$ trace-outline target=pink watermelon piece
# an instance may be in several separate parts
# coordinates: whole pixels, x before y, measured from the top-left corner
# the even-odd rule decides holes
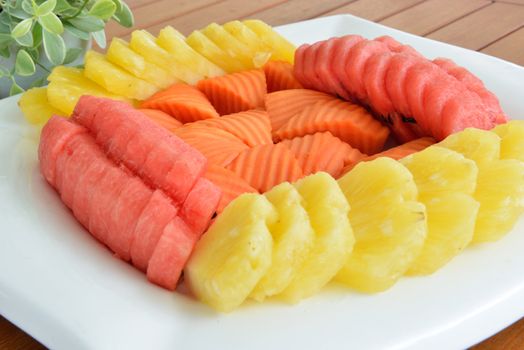
[[[293,73],[295,77],[301,84],[304,88],[308,88],[304,85],[308,82],[306,82],[304,67],[305,69],[305,53],[307,49],[311,45],[307,44],[303,44],[296,49],[295,54],[295,61],[293,69]]]
[[[424,58],[421,54],[412,47],[408,45],[405,45],[399,42],[395,39],[389,36],[385,35],[385,36],[378,37],[373,40],[386,44],[389,50],[395,53],[402,53],[418,57]]]
[[[202,233],[208,228],[211,219],[216,211],[222,195],[221,189],[213,183],[205,178],[200,178],[195,185],[187,197],[180,211],[179,215],[187,224],[193,233],[199,238]]]
[[[324,43],[323,41],[319,41],[310,46],[305,49],[304,56],[303,77],[305,81],[307,86],[311,86],[313,89],[323,91],[322,86],[322,82],[319,77],[316,73],[315,69],[317,62],[317,54],[320,48]]]
[[[317,52],[315,65],[314,69],[316,74],[319,78],[322,90],[333,95],[338,95],[341,88],[338,78],[334,74],[333,67],[332,69],[335,48],[340,38],[331,38],[323,43],[319,48]]]
[[[374,55],[369,58],[364,69],[364,85],[371,107],[379,114],[383,116],[387,116],[395,110],[386,90],[385,82],[385,78],[388,67],[393,54],[389,52],[385,52],[383,53],[379,53]]]
[[[358,43],[366,39],[358,35],[348,35],[339,38],[336,43],[333,53],[332,63],[331,67],[333,71],[333,75],[337,77],[339,87],[337,94],[344,99],[349,101],[353,101],[352,97],[349,91],[346,89],[344,84],[346,72],[346,67],[345,63],[352,48]]]
[[[131,246],[130,254],[133,265],[143,271],[146,271],[149,261],[166,225],[177,215],[178,209],[173,203],[172,200],[159,190],[155,190],[146,206],[138,219],[134,234],[134,239]]]
[[[397,112],[405,116],[411,116],[412,114],[407,99],[407,92],[404,87],[405,79],[407,71],[413,66],[421,61],[421,59],[408,55],[402,54],[395,54],[391,60],[386,75],[386,91]]]
[[[179,217],[174,217],[167,225],[163,231],[162,235],[152,255],[147,268],[147,276],[148,280],[169,290],[175,290],[178,281],[182,271],[191,253],[198,238],[185,222]]]
[[[439,141],[451,134],[462,130],[468,127],[472,127],[486,130],[490,130],[495,126],[494,122],[485,116],[485,111],[479,107],[478,96],[469,91],[469,93],[458,94],[448,99],[443,108],[441,122],[438,129],[435,131],[435,135]]]

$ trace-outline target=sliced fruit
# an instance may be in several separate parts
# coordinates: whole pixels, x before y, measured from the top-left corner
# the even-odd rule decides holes
[[[463,154],[467,158],[471,159],[476,162],[479,167],[484,164],[490,163],[500,158],[500,146],[501,140],[499,136],[494,133],[488,131],[472,128],[468,128],[463,131],[450,136],[436,145],[451,149]]]
[[[359,151],[353,148],[346,143],[335,137],[329,132],[323,132],[282,141],[281,143],[287,146],[293,153],[301,165],[304,175],[309,175],[321,171],[327,172],[334,177],[338,177],[346,162],[354,163],[362,160],[365,156]]]
[[[300,89],[303,87],[294,76],[293,67],[290,63],[282,61],[269,61],[263,67],[266,78],[267,88],[268,93],[284,90],[293,89]]]
[[[283,182],[264,194],[269,201],[273,204],[279,214],[279,220],[269,228],[274,241],[271,266],[252,292],[251,297],[258,301],[262,301],[266,298],[280,293],[288,286],[295,277],[308,257],[315,240],[315,234],[311,226],[308,215],[303,206],[303,200],[301,196],[294,186],[287,182]]]
[[[170,73],[171,77],[183,82],[193,85],[204,77],[192,71],[178,61],[177,56],[171,54],[156,43],[156,38],[145,30],[136,30],[132,32],[129,47],[150,62],[159,66]]]
[[[111,42],[106,54],[106,58],[112,63],[127,71],[136,77],[144,80],[156,86],[161,89],[166,88],[177,81],[171,77],[169,72],[161,68],[155,64],[148,61],[129,47],[128,43],[121,39],[114,37]]]
[[[297,272],[295,277],[281,295],[286,301],[297,302],[302,299],[310,296],[317,292],[333,278],[351,255],[354,242],[352,227],[348,218],[350,207],[340,188],[337,183],[329,174],[321,172],[309,176],[297,182],[295,186],[303,199],[304,207],[309,217],[315,236],[313,246],[304,263]]]
[[[282,140],[315,133],[328,131],[337,137],[366,154],[373,154],[382,150],[389,133],[389,129],[376,120],[362,107],[343,101],[337,99],[333,99],[329,101],[320,101],[315,104],[304,109],[299,113],[290,119],[274,133],[276,138]]]
[[[266,85],[264,73],[260,70],[251,70],[203,80],[199,82],[197,88],[205,94],[220,115],[225,115],[253,109],[263,106],[266,93]]]
[[[176,119],[170,115],[166,113],[156,109],[139,109],[139,111],[143,113],[152,120],[159,125],[163,127],[172,132],[176,129],[184,125]]]
[[[264,196],[255,194],[244,194],[230,203],[214,222],[197,244],[185,269],[185,278],[191,291],[203,302],[222,312],[228,312],[242,304],[262,277],[266,274],[271,265],[273,241],[269,228],[277,221],[278,215],[274,207]]]
[[[293,154],[285,145],[279,144],[275,145],[271,144],[269,145],[261,145],[244,151],[237,156],[227,167],[249,183],[251,186],[260,192],[264,192],[270,189],[276,185],[286,181],[293,182],[304,176],[298,161]]]
[[[472,241],[475,223],[479,207],[479,203],[473,198],[477,181],[478,169],[474,161],[465,158],[462,154],[442,147],[433,146],[402,159],[401,162],[412,174],[419,192],[419,200],[426,206],[428,227],[426,240],[423,249],[410,268],[407,274],[430,274],[442,267],[463,250]]]
[[[261,67],[270,59],[272,55],[272,51],[263,41],[258,38],[257,34],[248,27],[243,23],[237,20],[231,21],[224,24],[223,27],[226,30],[232,35],[239,41],[245,45],[250,49],[252,57],[252,61],[255,67]]]
[[[121,100],[131,103],[131,100],[119,95],[112,94],[103,88],[85,77],[82,69],[62,66],[56,66],[48,77],[49,84],[47,90],[47,96],[50,104],[55,108],[61,111],[64,115],[69,116],[73,111],[77,102],[82,95],[89,95],[114,99]]]
[[[119,95],[132,99],[144,100],[152,95],[160,89],[156,86],[134,76],[109,62],[104,55],[90,50],[85,54],[84,74],[87,78],[93,81],[103,87],[110,92]]]
[[[499,125],[492,130],[495,133],[501,138],[500,155],[500,159],[516,159],[524,162],[524,121],[520,120],[512,120],[507,123]]]
[[[32,124],[42,124],[46,122],[54,115],[60,115],[64,113],[62,112],[52,106],[51,105],[48,100],[46,87],[40,87],[38,88],[32,88],[23,93],[20,98],[18,104],[27,121]]]
[[[239,61],[245,66],[249,68],[259,68],[254,65],[253,58],[254,56],[249,47],[238,40],[231,34],[221,26],[216,23],[211,23],[200,31],[220,48],[229,55],[231,60]]]
[[[193,86],[185,84],[174,84],[169,88],[159,92],[141,103],[141,108],[156,109],[160,110],[172,116],[182,123],[187,123],[205,119],[216,118],[219,116],[217,112],[203,93]]]
[[[222,69],[197,52],[186,43],[185,37],[171,26],[167,26],[160,30],[156,43],[177,58],[177,60],[191,70],[202,76],[203,78],[207,78],[224,75],[226,73]]]
[[[417,189],[411,173],[400,163],[390,158],[383,157],[367,162],[362,162],[337,181],[351,206],[349,218],[354,231],[356,241],[353,252],[338,274],[337,279],[341,282],[360,291],[370,293],[383,291],[391,287],[407,271],[422,249],[427,232],[425,206],[417,200]]]
[[[282,60],[290,63],[294,63],[294,58],[295,46],[282,36],[276,32],[273,28],[262,21],[253,19],[254,20],[245,20],[241,22],[252,30],[265,45],[272,49],[272,60]]]
[[[203,56],[224,70],[229,73],[241,71],[249,69],[250,67],[245,65],[240,61],[232,60],[228,53],[219,47],[211,40],[201,32],[197,30],[192,32],[186,39],[186,43]]]

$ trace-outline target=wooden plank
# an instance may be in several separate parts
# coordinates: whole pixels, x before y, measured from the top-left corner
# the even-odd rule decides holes
[[[496,0],[496,2],[510,3],[515,4],[524,5],[524,0]]]
[[[326,12],[347,4],[353,0],[312,1],[296,0],[290,0],[278,5],[253,14],[253,16],[266,22],[272,25],[280,25],[295,22],[312,18]]]
[[[484,47],[524,25],[524,6],[501,3],[493,3],[493,4],[483,8],[428,35],[427,37],[437,40],[446,42],[471,49],[478,50]]]
[[[218,3],[221,0],[178,0],[175,5],[172,0],[161,0],[141,6],[134,11],[135,23],[135,28],[146,28],[155,24],[168,22],[174,18],[183,15],[192,11],[198,10],[204,7]],[[117,36],[121,37],[130,33],[133,29],[123,27],[114,21],[108,23],[107,29],[108,37]]]
[[[31,350],[42,350],[46,348],[14,325],[1,316],[0,317],[0,349],[8,349]]]
[[[524,43],[524,27],[516,31],[497,41],[482,49],[481,52],[491,55],[496,56],[520,65],[524,66],[524,51],[522,45],[519,45],[519,43]]]
[[[158,1],[159,0],[125,0],[126,4],[132,9],[134,10],[135,8]]]
[[[169,24],[184,34],[188,34],[193,30],[202,28],[212,22],[216,22],[220,24],[231,20],[251,17],[258,12],[282,3],[286,0],[258,0],[254,1],[236,0],[229,0],[208,6],[197,11],[194,11],[183,16],[167,21],[161,22],[147,28],[151,33],[155,34],[164,27]]]
[[[489,0],[465,0],[460,1],[454,0],[428,0],[387,18],[379,23],[418,35],[423,36],[444,26],[491,3]]]
[[[351,14],[373,21],[378,21],[406,9],[423,1],[424,0],[358,0],[349,4],[323,14],[325,16],[339,14]]]
[[[492,350],[496,349],[505,350],[520,350],[524,349],[524,318],[497,334],[477,345],[469,349],[472,350]]]

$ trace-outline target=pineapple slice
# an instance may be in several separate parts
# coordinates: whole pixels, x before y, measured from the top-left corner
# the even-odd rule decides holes
[[[89,79],[100,85],[109,91],[118,95],[124,96],[132,99],[145,100],[159,90],[156,86],[134,76],[109,62],[104,55],[90,50],[85,54],[84,75]]]
[[[475,162],[466,158],[460,153],[441,147],[433,146],[404,158],[400,161],[412,173],[419,192],[419,200],[426,206],[428,230],[426,240],[422,250],[409,269],[407,274],[430,274],[443,266],[464,249],[472,240],[479,204],[473,197],[477,180],[478,169]]]
[[[146,60],[140,55],[133,51],[124,40],[114,37],[107,51],[106,56],[109,61],[132,74],[138,78],[142,79],[158,87],[158,88],[163,89],[179,81],[171,77],[167,71],[152,63]]]
[[[221,26],[215,23],[209,25],[200,31],[226,53],[227,53],[232,60],[239,61],[249,69],[253,68],[253,54],[249,48],[238,40]]]
[[[422,249],[427,231],[425,206],[417,200],[417,189],[411,173],[400,163],[390,158],[381,157],[368,162],[361,162],[349,172],[338,180],[340,186],[352,208],[349,214],[349,218],[354,230],[356,241],[353,252],[337,276],[339,281],[358,290],[365,292],[377,292],[385,290],[392,286],[409,268]]]
[[[268,227],[274,225],[278,218],[278,214],[273,206],[264,196],[256,194],[245,194],[238,197],[227,206],[197,244],[186,266],[184,275],[189,287],[198,298],[212,307],[223,312],[228,312],[239,306],[246,299],[262,277],[266,274],[271,265],[273,240]]]
[[[244,65],[242,62],[232,59],[229,54],[224,51],[206,36],[199,31],[193,31],[186,39],[186,43],[203,56],[220,67],[227,72],[230,73],[241,71],[249,69],[249,66]]]
[[[64,113],[51,106],[47,97],[47,87],[39,87],[30,89],[23,93],[18,103],[19,106],[26,119],[29,123],[38,125],[44,123],[54,115],[60,115]]]
[[[271,50],[263,41],[259,39],[255,32],[254,32],[244,24],[236,19],[235,21],[231,21],[224,24],[223,28],[236,38],[239,41],[248,47],[252,53],[253,57],[252,59],[255,67],[263,67],[266,62],[271,58],[272,54]]]
[[[256,34],[261,41],[272,50],[272,60],[281,60],[286,61],[292,64],[294,63],[294,56],[296,47],[286,39],[275,31],[274,32],[273,28],[262,21],[258,20],[246,20],[242,22]]]
[[[172,55],[156,43],[156,38],[148,32],[144,30],[135,30],[131,35],[131,39],[129,45],[130,48],[145,58],[146,60],[159,66],[170,73],[171,77],[189,84],[194,85],[204,77],[192,71],[187,67],[179,63],[176,59],[176,55]]]
[[[222,69],[191,48],[185,41],[185,37],[171,26],[167,26],[161,30],[156,41],[159,46],[160,46],[173,55],[178,57],[180,62],[205,78],[209,78],[224,75],[225,73]]]
[[[71,115],[78,100],[82,95],[91,95],[101,97],[105,97],[125,101],[131,103],[133,101],[122,96],[116,95],[109,92],[103,88],[85,77],[82,69],[62,66],[56,66],[48,77],[49,84],[47,90],[47,96],[50,104],[67,116]]]
[[[475,161],[479,169],[476,189],[474,197],[480,204],[472,242],[478,243],[498,240],[511,230],[520,215],[524,210],[524,163],[518,160],[510,159],[499,160],[501,141],[500,137],[493,132],[469,128],[461,132],[451,135],[437,145],[458,151],[466,157]]]
[[[501,139],[500,159],[516,159],[524,162],[524,120],[514,120],[507,123],[499,125],[492,130],[495,134],[496,133]]]
[[[251,294],[252,298],[258,301],[262,301],[267,297],[278,294],[287,287],[298,271],[306,259],[314,241],[314,232],[311,226],[308,215],[303,206],[303,199],[293,185],[287,182],[283,182],[264,194],[266,198],[274,205],[279,215],[279,220],[271,229],[274,243],[271,267],[266,274],[260,281]]]
[[[328,173],[320,172],[298,181],[295,186],[304,200],[304,206],[308,215],[315,234],[314,244],[304,263],[300,268],[295,277],[280,295],[289,302],[297,302],[316,293],[334,277],[350,256],[354,242],[354,238],[352,228],[348,219],[349,205],[336,181]]]

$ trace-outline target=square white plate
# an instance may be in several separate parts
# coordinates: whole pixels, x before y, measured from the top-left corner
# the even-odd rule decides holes
[[[14,97],[0,101],[0,251],[0,313],[50,348],[57,349],[282,349],[298,348],[305,349],[346,348],[361,349],[464,348],[493,334],[524,315],[524,220],[510,234],[499,242],[470,248],[433,276],[421,278],[403,278],[392,290],[376,295],[361,295],[333,285],[319,295],[294,306],[270,302],[259,305],[250,302],[231,314],[223,315],[178,292],[170,293],[147,282],[144,275],[130,266],[114,258],[78,224],[53,190],[45,182],[37,169],[35,132],[25,124]],[[334,16],[284,26],[277,29],[295,43],[311,42],[354,32],[370,38],[387,34],[413,46],[429,57],[443,56],[450,57],[480,76],[499,97],[506,112],[513,118],[524,116],[524,68],[486,55],[417,37],[351,16]]]

